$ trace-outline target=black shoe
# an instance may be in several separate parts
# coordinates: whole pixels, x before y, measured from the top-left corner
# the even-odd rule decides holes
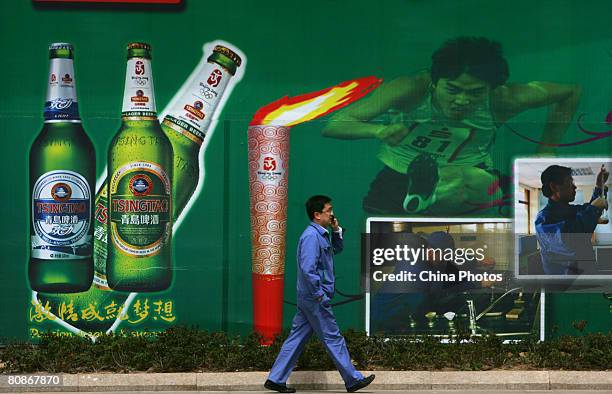
[[[406,212],[411,213],[417,213],[425,210],[435,202],[435,192],[439,179],[438,167],[436,161],[429,154],[419,154],[409,165],[407,171],[408,181],[406,197],[403,202],[403,207]]]
[[[347,388],[347,392],[351,393],[359,390],[368,386],[375,379],[375,375],[373,374],[360,380],[352,386]]]
[[[287,387],[286,384],[279,384],[272,381],[268,379],[264,384],[264,387],[269,390],[275,391],[281,393],[295,393],[296,389],[291,387]]]

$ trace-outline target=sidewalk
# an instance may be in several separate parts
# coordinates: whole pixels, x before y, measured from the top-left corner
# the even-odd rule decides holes
[[[415,371],[374,371],[377,380],[367,389],[376,390],[602,390],[612,393],[612,371],[463,371],[441,372]],[[8,384],[8,375],[0,375],[0,392],[23,392],[46,391],[71,392],[118,391],[264,391],[263,384],[267,376],[267,372],[235,372],[231,373],[146,373],[120,374],[114,373],[62,375],[58,385],[52,386],[17,384]],[[300,390],[344,390],[343,383],[337,371],[297,371],[292,374],[288,384]],[[364,374],[371,373],[365,370]]]

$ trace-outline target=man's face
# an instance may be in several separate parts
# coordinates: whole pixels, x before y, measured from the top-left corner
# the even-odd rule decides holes
[[[318,224],[319,224],[324,227],[327,227],[331,225],[331,215],[333,215],[333,207],[330,203],[326,203],[323,208],[322,212],[315,212],[315,219],[318,219]]]
[[[447,118],[453,120],[461,120],[469,116],[475,109],[480,104],[488,100],[490,89],[490,85],[486,82],[464,73],[455,79],[451,80],[447,78],[440,78],[437,83],[433,86],[433,103],[442,113]]]
[[[555,189],[552,190],[558,194],[560,202],[568,203],[575,200],[577,186],[575,184],[572,176],[565,177],[564,183],[557,185],[552,184]]]

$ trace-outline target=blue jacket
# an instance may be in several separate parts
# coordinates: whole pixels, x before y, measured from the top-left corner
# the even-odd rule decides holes
[[[330,243],[328,230],[317,224],[312,221],[309,226],[305,229],[300,238],[297,249],[297,261],[298,265],[297,276],[297,290],[298,300],[303,299],[314,300],[325,295],[329,298],[332,298],[334,294],[334,284],[335,280],[334,276],[333,255],[341,252],[343,248],[343,243],[341,232],[333,232]]]
[[[591,242],[591,237],[603,210],[589,204],[577,205],[565,204],[549,200],[548,204],[539,212],[535,221],[537,237],[539,242],[542,265],[544,273],[548,275],[577,275],[589,269],[594,264],[595,256]],[[595,188],[590,203],[601,195],[601,188]]]

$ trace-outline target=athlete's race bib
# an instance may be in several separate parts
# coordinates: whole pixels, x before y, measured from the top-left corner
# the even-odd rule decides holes
[[[438,127],[429,123],[419,123],[415,122],[410,125],[411,131],[401,144],[422,153],[426,153],[437,159],[442,159],[448,162],[452,162],[457,156],[461,150],[468,142],[472,137],[473,129],[461,127],[450,127],[442,125]]]

